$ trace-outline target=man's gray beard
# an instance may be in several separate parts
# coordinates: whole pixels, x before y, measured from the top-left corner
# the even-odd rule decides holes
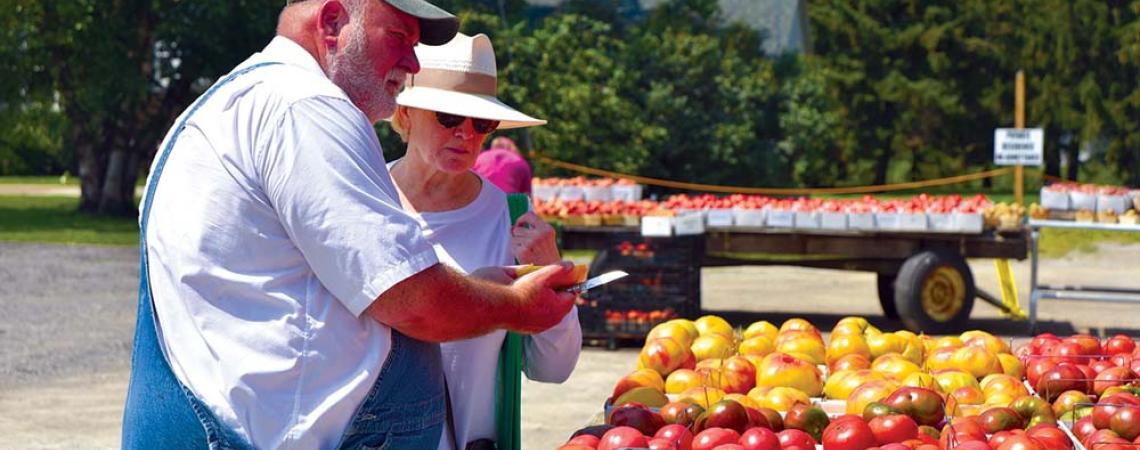
[[[367,52],[365,34],[363,27],[354,27],[347,44],[342,52],[331,54],[328,75],[331,80],[344,91],[351,101],[373,122],[377,122],[392,115],[396,108],[395,98],[385,90],[385,80],[376,77]]]

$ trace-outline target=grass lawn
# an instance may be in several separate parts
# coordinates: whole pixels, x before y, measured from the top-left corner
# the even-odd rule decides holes
[[[78,198],[69,197],[0,196],[0,241],[37,242],[123,246],[136,246],[138,242],[138,232],[137,219],[133,217],[105,217],[77,212]]]
[[[1047,228],[1042,230],[1042,234],[1039,241],[1039,251],[1042,257],[1056,258],[1064,256],[1072,251],[1087,252],[1095,252],[1097,244],[1140,244],[1140,232],[1106,231],[1100,230],[1061,229]]]

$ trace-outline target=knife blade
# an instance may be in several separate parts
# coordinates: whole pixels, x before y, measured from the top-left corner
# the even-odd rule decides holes
[[[589,290],[628,276],[627,272],[619,270],[614,270],[595,277],[591,278],[584,282],[567,288],[566,291],[571,293],[580,294]]]

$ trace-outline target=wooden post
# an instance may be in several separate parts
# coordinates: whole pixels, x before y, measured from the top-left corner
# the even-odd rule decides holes
[[[1025,118],[1024,114],[1025,102],[1025,81],[1024,72],[1020,70],[1016,73],[1015,90],[1015,128],[1022,129],[1025,127]],[[1014,169],[1015,178],[1014,185],[1015,202],[1019,205],[1024,205],[1024,170],[1022,165],[1018,164]]]

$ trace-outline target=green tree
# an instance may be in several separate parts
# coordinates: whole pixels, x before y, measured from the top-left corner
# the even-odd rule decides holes
[[[76,170],[81,180],[80,210],[110,214],[134,215],[134,191],[137,180],[175,116],[215,80],[270,39],[281,2],[266,0],[167,2],[149,0],[48,2],[17,0],[14,8],[3,8],[4,22],[17,22],[15,66],[27,68],[16,75],[14,83],[21,86],[24,97],[17,102],[57,105],[66,122],[62,146],[74,152]],[[8,99],[12,90],[3,89]]]

